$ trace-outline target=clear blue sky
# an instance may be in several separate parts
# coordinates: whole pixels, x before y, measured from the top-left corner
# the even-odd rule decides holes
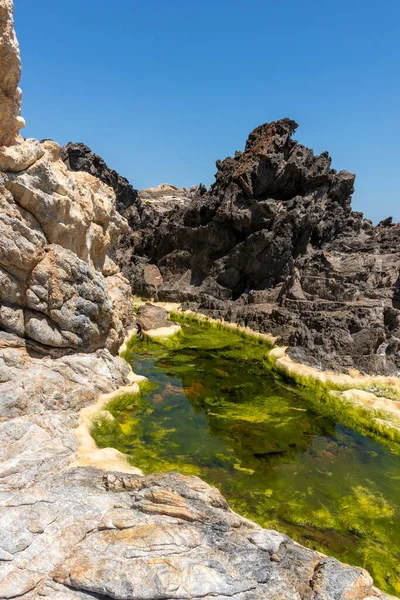
[[[400,0],[284,0],[15,0],[17,30],[23,58],[23,115],[27,121],[25,136],[54,139],[63,145],[68,141],[83,141],[140,189],[166,181],[180,186],[213,182],[216,160],[243,148],[248,132],[261,123],[288,116],[300,123],[296,138],[318,152],[329,150],[335,167],[357,173],[354,207],[375,221],[390,215],[400,221],[400,116]]]

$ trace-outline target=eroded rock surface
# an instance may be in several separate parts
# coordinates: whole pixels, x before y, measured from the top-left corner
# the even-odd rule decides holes
[[[195,192],[189,192],[187,201],[179,205],[168,199],[171,191],[158,191],[158,205],[154,202],[146,208],[140,195],[142,206],[124,209],[132,231],[123,236],[117,251],[117,261],[130,281],[134,292],[162,300],[184,302],[186,307],[276,335],[278,344],[288,345],[291,358],[325,369],[342,370],[353,366],[371,374],[398,374],[400,370],[400,226],[387,219],[376,227],[360,213],[352,212],[351,205],[355,176],[345,171],[337,172],[331,168],[331,160],[327,152],[317,155],[291,138],[298,125],[289,118],[257,127],[250,135],[244,151],[217,163],[216,181],[208,191],[202,186]]]
[[[150,303],[145,303],[139,307],[136,321],[138,329],[145,331],[174,326],[173,322],[169,320],[169,314],[167,310],[162,307],[154,305]]]
[[[19,137],[19,130],[25,126],[24,119],[20,116],[21,96],[21,89],[18,87],[21,73],[21,63],[18,43],[15,35],[13,13],[14,13],[13,0],[0,0],[0,146],[7,146],[16,141]]]
[[[59,146],[53,142],[38,143],[34,140],[25,140],[0,151],[0,167],[6,169],[0,175],[0,234],[1,238],[0,259],[1,286],[0,295],[0,328],[40,343],[49,351],[54,347],[88,352],[104,347],[116,352],[124,337],[124,330],[131,320],[132,308],[129,285],[109,256],[111,248],[126,225],[122,217],[116,212],[114,192],[96,178],[85,173],[70,173],[61,160]]]
[[[219,598],[294,600],[359,600],[384,597],[372,587],[370,576],[361,569],[344,566],[334,559],[321,556],[294,543],[286,536],[274,531],[264,530],[232,513],[220,493],[195,477],[187,477],[176,474],[161,474],[144,477],[119,473],[106,473],[92,468],[67,469],[58,474],[44,474],[35,487],[0,493],[0,526],[2,533],[0,540],[0,598],[20,597],[26,600],[43,597],[53,600],[73,600],[95,598],[106,600]]]
[[[130,370],[126,362],[112,356],[107,350],[52,358],[37,354],[34,345],[4,331],[0,336],[0,599],[32,600],[44,597],[50,600],[100,600],[227,598],[242,600],[362,600],[387,597],[374,587],[371,577],[362,569],[347,566],[296,544],[285,535],[264,529],[232,512],[219,492],[197,478],[171,473],[144,476],[124,473],[110,466],[108,449],[104,449],[103,470],[76,465],[79,452],[77,433],[80,409],[94,403],[99,394],[110,392],[131,383]]]
[[[132,320],[132,305],[130,287],[111,258],[110,249],[127,226],[126,222],[116,210],[115,194],[112,188],[85,172],[70,172],[61,159],[61,149],[55,142],[21,138],[18,133],[24,121],[19,117],[21,94],[18,85],[21,72],[20,52],[13,25],[13,0],[0,0],[0,295],[0,329],[36,343],[37,350],[41,347],[43,353],[59,354],[61,348],[66,353],[74,351],[91,352],[104,347],[116,353],[124,338],[125,330]]]
[[[147,476],[124,473],[110,467],[108,449],[97,450],[104,453],[103,470],[90,467],[77,467],[79,410],[94,403],[99,394],[110,392],[131,383],[130,369],[123,360],[112,356],[107,350],[52,358],[37,354],[33,345],[12,334],[2,333],[0,337],[0,599],[32,600],[44,597],[50,600],[133,600],[215,598],[236,598],[240,600],[362,600],[387,597],[374,587],[371,577],[362,569],[347,566],[296,544],[285,535],[264,529],[232,512],[219,492],[196,477],[185,477],[176,473],[156,474]]]
[[[12,27],[12,1],[0,0],[1,35],[0,102],[2,143],[0,150],[0,407],[0,599],[103,600],[221,598],[291,600],[362,600],[385,597],[373,587],[371,578],[363,569],[349,567],[297,545],[278,532],[266,531],[232,513],[220,493],[196,478],[170,474],[143,476],[110,471],[105,448],[103,470],[73,466],[79,463],[77,427],[83,428],[78,411],[94,403],[101,394],[114,391],[133,382],[127,363],[109,353],[117,350],[132,315],[129,286],[110,256],[110,250],[125,224],[116,212],[114,194],[109,187],[89,173],[71,173],[60,159],[60,148],[54,143],[18,138],[19,95],[16,91],[19,75],[19,53]],[[158,282],[156,272],[148,271],[149,282]]]
[[[41,344],[47,352],[55,348],[84,351],[91,351],[104,347],[116,352],[124,337],[124,330],[131,322],[132,308],[130,287],[110,257],[110,248],[127,225],[115,209],[115,196],[113,190],[86,173],[71,173],[61,160],[61,151],[56,143],[47,141],[25,140],[0,149],[0,207],[0,234],[2,242],[0,250],[0,328]]]
[[[70,143],[62,149],[62,158],[71,171],[85,171],[97,177],[107,185],[113,188],[116,194],[117,207],[120,212],[132,205],[138,205],[137,199],[138,193],[129,183],[128,180],[109,168],[101,157],[91,152],[90,148],[81,143]]]

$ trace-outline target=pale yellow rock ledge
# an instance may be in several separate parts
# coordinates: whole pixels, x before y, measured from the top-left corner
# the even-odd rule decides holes
[[[79,424],[74,432],[79,444],[77,454],[69,467],[78,467],[88,466],[107,471],[121,472],[139,475],[143,475],[142,471],[128,463],[126,455],[113,448],[99,448],[96,444],[90,432],[94,419],[100,416],[112,419],[112,415],[107,411],[103,409],[105,405],[113,399],[124,394],[136,394],[140,392],[139,383],[147,378],[137,375],[132,372],[129,376],[130,382],[127,386],[122,387],[108,394],[104,394],[100,395],[96,403],[82,409],[79,413]]]

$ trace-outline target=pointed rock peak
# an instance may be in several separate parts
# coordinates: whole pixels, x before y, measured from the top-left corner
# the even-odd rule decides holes
[[[269,123],[266,123],[254,129],[250,134],[246,143],[245,152],[249,152],[256,149],[259,146],[269,146],[272,144],[278,148],[283,146],[294,133],[298,127],[298,125],[295,121],[288,118],[285,118],[280,120]]]

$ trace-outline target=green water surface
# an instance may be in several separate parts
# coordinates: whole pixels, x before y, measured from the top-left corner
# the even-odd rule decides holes
[[[140,396],[123,397],[109,404],[108,409],[116,419],[98,419],[91,432],[100,447],[112,446],[128,454],[132,463],[146,472],[177,470],[185,474],[195,474],[219,488],[234,510],[266,527],[283,531],[304,545],[334,556],[347,563],[364,567],[373,575],[376,585],[391,593],[400,593],[400,457],[393,448],[358,432],[325,410],[320,410],[311,394],[289,389],[272,375],[265,362],[266,346],[231,331],[193,323],[183,325],[183,334],[165,344],[141,341],[131,343],[126,357],[136,373],[145,375],[151,382]]]

